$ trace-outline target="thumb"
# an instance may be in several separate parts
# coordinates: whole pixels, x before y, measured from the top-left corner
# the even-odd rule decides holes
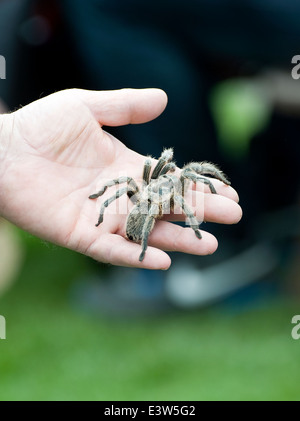
[[[126,89],[106,91],[92,91],[76,89],[76,93],[89,108],[95,117],[102,125],[115,126],[144,123],[152,120],[159,116],[164,110],[167,104],[167,95],[163,90],[154,88],[149,88],[145,89]]]

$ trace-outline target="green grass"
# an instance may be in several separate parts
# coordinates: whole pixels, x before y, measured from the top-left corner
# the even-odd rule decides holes
[[[179,312],[159,317],[121,320],[87,314],[75,306],[70,293],[74,280],[88,272],[88,260],[84,257],[69,251],[41,244],[38,240],[30,239],[23,268],[18,280],[0,301],[0,313],[7,319],[7,340],[0,340],[0,400],[234,400],[299,400],[298,388],[300,372],[299,348],[300,342],[291,338],[291,316],[299,313],[300,305],[279,302],[267,303],[259,309],[233,313],[219,306],[196,312]]]

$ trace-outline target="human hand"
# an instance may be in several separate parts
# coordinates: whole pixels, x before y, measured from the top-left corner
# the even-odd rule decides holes
[[[89,195],[95,192],[106,180],[119,177],[120,170],[137,180],[141,180],[145,157],[129,149],[114,137],[102,129],[102,126],[116,126],[142,123],[152,120],[164,110],[167,100],[164,92],[156,89],[105,91],[100,92],[72,89],[58,92],[28,105],[15,112],[0,117],[0,214],[18,226],[41,238],[90,256],[94,259],[116,265],[140,267],[154,269],[167,269],[171,262],[169,256],[162,250],[177,251],[201,255],[213,253],[217,247],[217,240],[213,235],[202,231],[202,240],[197,239],[190,228],[186,229],[165,220],[158,221],[149,238],[149,246],[144,260],[139,263],[140,245],[125,239],[125,227],[126,215],[106,213],[103,222],[99,227],[94,227],[98,217],[98,209],[94,201],[88,199]],[[233,189],[217,181],[213,181],[219,194],[215,195],[205,192],[190,190],[190,198],[195,195],[202,195],[205,220],[220,223],[237,223],[241,216],[241,209],[237,203],[238,197]],[[129,200],[126,196],[118,200]]]

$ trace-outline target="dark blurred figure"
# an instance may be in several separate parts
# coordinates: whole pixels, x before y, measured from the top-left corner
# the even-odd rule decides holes
[[[153,0],[141,2],[137,0],[88,0],[83,3],[81,0],[62,0],[62,9],[65,21],[82,66],[91,87],[99,89],[114,89],[129,86],[139,88],[153,86],[160,87],[166,91],[169,97],[169,105],[161,118],[147,127],[130,127],[122,128],[123,137],[139,151],[145,154],[151,153],[159,157],[162,146],[174,146],[179,166],[192,159],[220,160],[215,133],[208,105],[208,97],[211,87],[218,81],[231,76],[254,74],[267,65],[289,67],[291,60],[300,44],[299,20],[300,16],[300,4],[290,0],[268,0],[264,2],[257,0],[246,0],[242,2],[234,0],[188,0],[184,2],[169,0]]]
[[[271,125],[254,141],[250,154],[238,162],[222,155],[219,150],[217,138],[209,107],[209,93],[215,84],[228,78],[241,76],[254,77],[267,67],[282,68],[290,72],[292,56],[300,53],[300,3],[293,0],[198,0],[175,1],[167,0],[154,0],[141,2],[137,0],[65,0],[57,1],[1,0],[0,5],[0,53],[7,58],[7,80],[0,83],[0,96],[11,109],[57,90],[74,86],[89,89],[107,89],[157,87],[166,91],[170,100],[166,111],[156,120],[141,126],[128,126],[109,130],[130,147],[138,152],[158,157],[164,147],[174,147],[176,161],[179,166],[192,160],[199,161],[203,159],[218,163],[231,179],[240,196],[245,218],[235,227],[208,227],[218,235],[231,236],[239,249],[239,241],[250,238],[253,233],[251,223],[264,212],[276,210],[297,203],[300,179],[297,169],[300,163],[299,120],[297,116],[274,114]],[[264,237],[263,230],[253,237]],[[276,190],[271,189],[276,184]]]

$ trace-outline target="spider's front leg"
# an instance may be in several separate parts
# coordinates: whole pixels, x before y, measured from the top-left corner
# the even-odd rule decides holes
[[[163,167],[171,161],[173,157],[173,149],[171,148],[167,149],[165,149],[162,153],[160,158],[159,159],[157,164],[154,169],[152,174],[151,179],[155,179],[159,177],[160,174],[161,176],[161,172],[163,169]]]
[[[209,175],[223,182],[224,184],[229,185],[231,184],[225,174],[214,164],[207,162],[193,162],[188,164],[182,169],[181,180],[183,183],[184,179],[191,179],[195,184],[198,180],[208,185],[212,193],[217,193],[215,188],[210,180],[203,175]]]
[[[145,162],[143,172],[143,181],[144,181],[146,185],[148,185],[150,181],[150,174],[152,166],[152,162],[150,157],[148,157]]]
[[[183,193],[185,189],[185,180],[190,180],[194,182],[195,184],[199,181],[203,183],[208,185],[211,191],[211,193],[216,194],[217,192],[211,180],[203,176],[199,175],[194,172],[187,169],[186,169],[182,171],[180,179],[181,182],[183,187]]]

